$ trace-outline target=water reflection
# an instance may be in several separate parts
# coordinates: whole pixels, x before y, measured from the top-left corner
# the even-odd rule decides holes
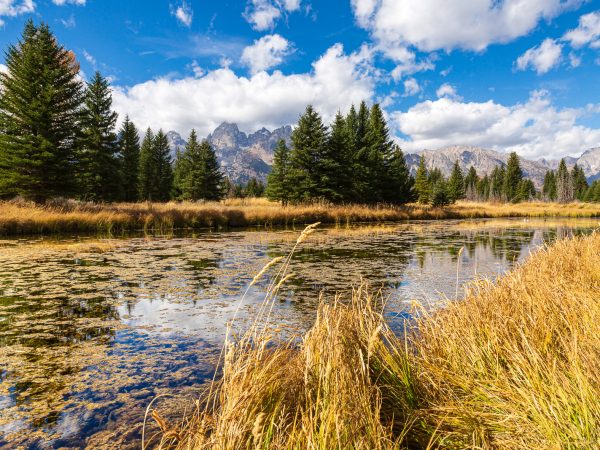
[[[144,237],[105,241],[71,238],[56,240],[7,240],[0,242],[0,447],[58,448],[62,446],[98,448],[138,448],[140,420],[150,399],[162,393],[193,393],[210,375],[223,338],[225,325],[233,316],[240,297],[257,271],[271,258],[287,254],[297,236],[297,230],[272,232],[258,231],[207,233],[186,236]],[[311,326],[319,292],[331,294],[346,290],[361,277],[388,294],[387,311],[392,323],[399,324],[408,313],[412,300],[432,305],[441,295],[453,298],[465,282],[480,276],[501,274],[538,247],[557,238],[588,232],[598,225],[596,221],[503,221],[457,221],[370,226],[320,230],[293,256],[292,269],[296,276],[285,286],[276,305],[273,320],[278,328],[299,333]],[[241,326],[253,318],[269,279],[252,287],[241,311]],[[177,399],[173,409],[181,409]]]

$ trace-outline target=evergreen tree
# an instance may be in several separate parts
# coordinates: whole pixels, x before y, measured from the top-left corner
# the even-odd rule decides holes
[[[491,189],[491,182],[490,178],[487,174],[477,182],[477,196],[480,201],[489,201],[490,197]]]
[[[151,200],[156,201],[168,201],[171,197],[171,191],[173,187],[173,169],[171,163],[170,149],[166,134],[160,129],[154,138],[152,149],[153,161],[155,168],[155,177],[151,191]]]
[[[324,156],[324,173],[322,179],[322,183],[325,190],[330,192],[324,196],[335,202],[346,201],[352,201],[353,196],[352,175],[352,167],[353,163],[351,150],[351,144],[344,117],[338,112],[331,127],[331,131],[329,135]]]
[[[393,145],[389,138],[389,133],[386,122],[379,104],[375,103],[371,108],[367,125],[367,130],[365,138],[365,152],[362,159],[363,169],[362,173],[366,178],[364,183],[362,196],[364,201],[368,203],[374,203],[383,200],[384,194],[388,181],[387,167],[391,157]]]
[[[421,155],[418,168],[416,173],[415,182],[415,191],[417,198],[418,202],[423,204],[427,204],[431,201],[431,197],[432,193],[431,186],[429,182],[428,172],[426,166],[425,159],[423,155]]]
[[[138,182],[139,176],[140,146],[138,130],[130,120],[128,116],[126,116],[119,133],[118,144],[122,159],[122,167],[123,199],[128,202],[134,202],[138,200]]]
[[[20,195],[39,201],[56,196],[70,196],[76,192],[75,176],[76,168],[75,147],[80,107],[84,88],[78,78],[79,66],[72,53],[61,46],[46,24],[37,26],[30,20],[26,24],[21,38],[17,44],[9,46],[5,57],[7,73],[0,73],[0,198]]]
[[[557,198],[558,202],[563,203],[567,203],[573,201],[573,186],[571,178],[564,159],[561,159],[556,175]]]
[[[244,192],[244,197],[258,198],[263,197],[265,193],[265,187],[262,181],[258,180],[253,176],[248,182],[245,187]]]
[[[439,168],[435,167],[429,171],[428,180],[431,187],[433,187],[437,182],[445,180],[443,174]]]
[[[323,198],[330,193],[327,186],[324,191],[321,185],[323,175],[326,170],[323,159],[328,136],[326,127],[323,123],[320,116],[310,104],[299,120],[298,125],[293,131],[291,137],[293,146],[291,154],[291,167],[290,176],[292,188],[292,199],[296,201],[303,201]]]
[[[528,201],[534,199],[536,196],[536,192],[535,187],[533,183],[530,179],[522,179],[518,186],[514,201]]]
[[[369,157],[369,150],[367,147],[367,133],[370,119],[369,114],[369,109],[365,101],[361,101],[356,119],[356,124],[355,141],[353,147],[353,176],[355,197],[355,201],[364,202],[368,202],[371,190],[370,187],[372,181],[369,177],[369,168],[370,164]]]
[[[82,198],[90,200],[96,200],[113,201],[121,198],[121,163],[116,135],[114,131],[117,115],[112,109],[112,97],[108,81],[97,71],[93,78],[88,84],[85,94],[82,116],[82,134],[81,147],[78,152],[80,167],[78,175]]]
[[[574,199],[582,200],[589,186],[584,172],[582,168],[575,164],[571,172],[571,177],[573,189],[573,193]]]
[[[414,181],[410,175],[409,169],[402,151],[398,145],[394,145],[394,147],[391,158],[388,164],[386,177],[387,181],[384,191],[384,200],[390,203],[400,204],[409,202],[413,200],[413,189]]]
[[[154,135],[151,129],[148,127],[140,149],[138,188],[138,198],[142,200],[153,200],[153,186],[157,176],[154,155]]]
[[[513,151],[509,156],[504,176],[503,189],[503,195],[506,201],[513,202],[519,201],[518,191],[519,185],[523,178],[523,174],[518,155]]]
[[[495,201],[501,201],[505,198],[503,189],[504,185],[505,175],[505,170],[503,166],[496,166],[493,170],[490,179],[490,186],[489,199]]]
[[[544,179],[542,192],[545,200],[548,201],[557,201],[557,191],[556,176],[554,170],[548,170],[545,175]]]
[[[179,154],[175,166],[175,190],[181,200],[218,200],[222,198],[224,189],[224,182],[214,150],[207,141],[198,142],[196,131],[192,129],[186,145],[184,151]]]
[[[448,181],[447,192],[448,190],[448,197],[451,203],[453,203],[460,199],[463,199],[465,196],[465,180],[461,168],[457,159],[454,164],[452,172],[450,177]]]
[[[432,187],[432,197],[431,202],[432,206],[439,207],[443,207],[448,205],[452,202],[448,193],[448,184],[442,176],[441,178],[436,178],[435,183]]]
[[[282,205],[286,206],[291,196],[292,188],[290,178],[290,167],[291,169],[290,151],[283,139],[280,139],[274,153],[273,165],[272,170],[267,179],[266,196],[271,200],[280,201]]]
[[[465,195],[466,199],[470,201],[474,201],[478,199],[478,188],[479,178],[475,169],[473,165],[469,169],[467,174],[465,178]]]

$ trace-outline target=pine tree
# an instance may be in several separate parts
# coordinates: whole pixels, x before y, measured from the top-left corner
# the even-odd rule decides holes
[[[465,178],[465,195],[466,199],[470,201],[474,201],[478,199],[478,188],[479,178],[475,169],[473,165],[469,169],[467,174]]]
[[[428,172],[426,167],[425,158],[423,155],[420,158],[419,165],[416,173],[415,182],[415,191],[417,198],[418,202],[424,204],[428,204],[431,200],[432,191],[431,186],[429,182]]]
[[[371,190],[370,187],[372,181],[369,177],[369,152],[366,144],[366,137],[370,119],[369,114],[369,109],[365,101],[361,101],[356,119],[355,141],[353,147],[353,176],[355,197],[355,201],[362,202],[368,202]]]
[[[322,178],[325,171],[323,157],[328,138],[326,126],[323,124],[321,116],[315,111],[312,105],[308,105],[305,112],[300,118],[297,126],[293,131],[291,137],[293,147],[291,154],[292,167],[290,174],[292,189],[292,199],[296,201],[302,201],[318,199],[329,193],[328,191],[323,191],[321,184]]]
[[[536,195],[536,191],[533,183],[530,179],[524,178],[526,179],[522,179],[517,188],[517,189],[514,201],[527,201],[535,199]]]
[[[489,201],[491,193],[491,182],[490,178],[487,174],[477,182],[477,196],[480,201]]]
[[[458,160],[456,160],[454,164],[452,172],[450,177],[448,181],[447,192],[448,190],[448,197],[451,203],[453,203],[465,197],[465,181],[462,170],[460,167]]]
[[[140,150],[138,187],[139,193],[138,198],[142,200],[153,200],[153,196],[154,184],[157,176],[154,155],[154,135],[151,129],[149,127],[145,134]]]
[[[78,177],[82,197],[89,200],[96,200],[113,201],[121,198],[121,163],[116,135],[114,131],[117,115],[112,109],[112,98],[108,81],[97,71],[92,80],[88,83],[84,99],[84,106],[82,114],[82,132],[81,147],[78,151],[80,166]]]
[[[514,202],[519,201],[518,194],[518,187],[523,178],[523,174],[518,155],[513,151],[509,156],[504,177],[503,190],[504,198],[510,202]]]
[[[435,184],[432,185],[432,193],[431,202],[432,206],[439,207],[448,206],[451,202],[448,192],[448,183],[442,177],[435,180]]]
[[[290,157],[290,151],[283,139],[280,139],[274,153],[273,164],[272,170],[267,179],[266,196],[271,200],[280,201],[284,207],[287,205],[291,195],[292,188],[290,178],[290,168],[291,164]]]
[[[359,118],[354,105],[352,105],[344,120],[345,132],[348,147],[346,152],[349,164],[346,171],[352,175],[349,178],[349,186],[347,194],[345,196],[345,201],[357,202],[360,198],[359,187],[357,182],[356,171],[358,167],[358,152],[362,144],[362,141],[364,137],[359,135]]]
[[[324,156],[324,174],[322,181],[323,187],[331,193],[325,196],[336,202],[347,201],[351,201],[353,197],[352,192],[352,155],[350,151],[351,145],[344,117],[338,112],[331,126],[331,131],[329,135]]]
[[[139,161],[140,159],[140,144],[138,130],[130,120],[128,116],[126,116],[118,135],[118,145],[122,160],[122,185],[123,199],[128,202],[134,202],[138,200]]]
[[[166,135],[161,128],[154,138],[152,152],[155,169],[155,177],[151,192],[151,200],[158,201],[168,201],[171,197],[171,192],[173,185],[173,169],[171,164],[170,149]]]
[[[504,166],[496,166],[493,170],[490,179],[490,188],[489,199],[496,201],[502,201],[505,197],[503,187],[504,189],[505,175],[505,170]]]
[[[394,145],[391,159],[388,164],[386,176],[387,181],[384,191],[384,201],[395,204],[402,204],[412,201],[413,197],[413,189],[414,181],[410,175],[409,169],[402,151],[398,145]]]
[[[558,202],[563,203],[567,203],[573,201],[573,186],[571,178],[564,159],[561,159],[556,175],[557,198]]]
[[[79,67],[72,53],[61,46],[46,24],[37,26],[30,20],[26,24],[21,38],[17,44],[8,46],[5,59],[7,73],[0,73],[0,198],[20,195],[39,201],[52,197],[73,195],[76,191],[75,174],[76,170],[75,147],[80,105],[82,101],[83,87],[78,77]]]
[[[207,141],[199,143],[195,130],[192,130],[188,139],[188,142],[183,152],[179,153],[175,166],[175,187],[180,199],[185,200],[217,200],[221,199],[224,193],[223,177],[219,167],[215,152]]]
[[[379,104],[375,103],[370,109],[365,140],[365,152],[362,160],[363,166],[363,175],[367,177],[365,181],[368,180],[364,185],[363,196],[363,201],[370,203],[374,203],[383,200],[388,181],[387,166],[391,158],[393,144],[389,138],[389,133],[386,122]]]
[[[542,192],[545,200],[548,201],[557,201],[557,191],[556,176],[554,170],[548,170],[545,175],[544,179]]]
[[[584,172],[582,168],[575,164],[571,172],[571,177],[573,189],[573,193],[574,199],[582,200],[589,186]]]
[[[255,198],[259,198],[264,196],[265,192],[265,187],[262,181],[258,180],[253,176],[248,182],[245,187],[244,192],[245,197]]]

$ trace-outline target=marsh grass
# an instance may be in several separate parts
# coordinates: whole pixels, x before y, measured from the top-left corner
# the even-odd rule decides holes
[[[193,412],[178,424],[168,424],[157,409],[148,411],[162,430],[144,443],[145,448],[178,449],[347,449],[437,448],[510,449],[575,449],[600,448],[600,233],[561,242],[534,254],[529,260],[494,282],[482,281],[471,285],[464,300],[447,302],[443,308],[431,312],[415,304],[414,319],[406,324],[403,335],[398,336],[389,328],[383,316],[384,300],[362,283],[348,295],[321,302],[313,328],[303,338],[283,340],[269,327],[269,314],[280,281],[286,277],[290,258],[275,262],[268,270],[277,270],[259,316],[248,331],[227,339],[219,378],[210,385]]]
[[[0,202],[0,235],[61,233],[68,232],[97,232],[117,234],[132,231],[151,231],[165,233],[184,228],[218,228],[260,226],[299,226],[315,222],[342,225],[363,222],[394,222],[421,219],[446,219],[512,217],[600,217],[600,204],[575,203],[566,205],[543,203],[502,204],[463,202],[444,208],[437,208],[415,204],[396,206],[332,205],[322,203],[284,206],[262,199],[244,199],[219,202],[120,203],[108,204],[98,204],[68,200],[56,200],[42,206],[22,200]]]

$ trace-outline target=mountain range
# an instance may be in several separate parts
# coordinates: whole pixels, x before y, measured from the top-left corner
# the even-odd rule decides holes
[[[235,123],[224,122],[205,138],[213,147],[224,173],[235,183],[245,183],[253,177],[265,181],[271,167],[275,148],[280,139],[284,139],[289,146],[292,129],[289,125],[270,131],[264,128],[250,134],[242,132]],[[478,147],[456,145],[434,150],[425,150],[415,153],[409,153],[405,155],[410,171],[414,175],[418,166],[421,153],[425,157],[429,168],[438,167],[447,177],[451,171],[454,163],[457,159],[464,173],[473,165],[479,175],[490,174],[495,166],[506,164],[508,154]],[[576,163],[581,167],[590,182],[600,178],[600,146],[584,151],[579,158],[566,157],[565,161],[570,168]],[[532,160],[521,158],[521,167],[525,176],[531,178],[537,188],[541,188],[546,171],[558,167],[559,161],[546,159]],[[187,143],[178,132],[170,131],[167,135],[173,159],[178,149],[182,150]]]

